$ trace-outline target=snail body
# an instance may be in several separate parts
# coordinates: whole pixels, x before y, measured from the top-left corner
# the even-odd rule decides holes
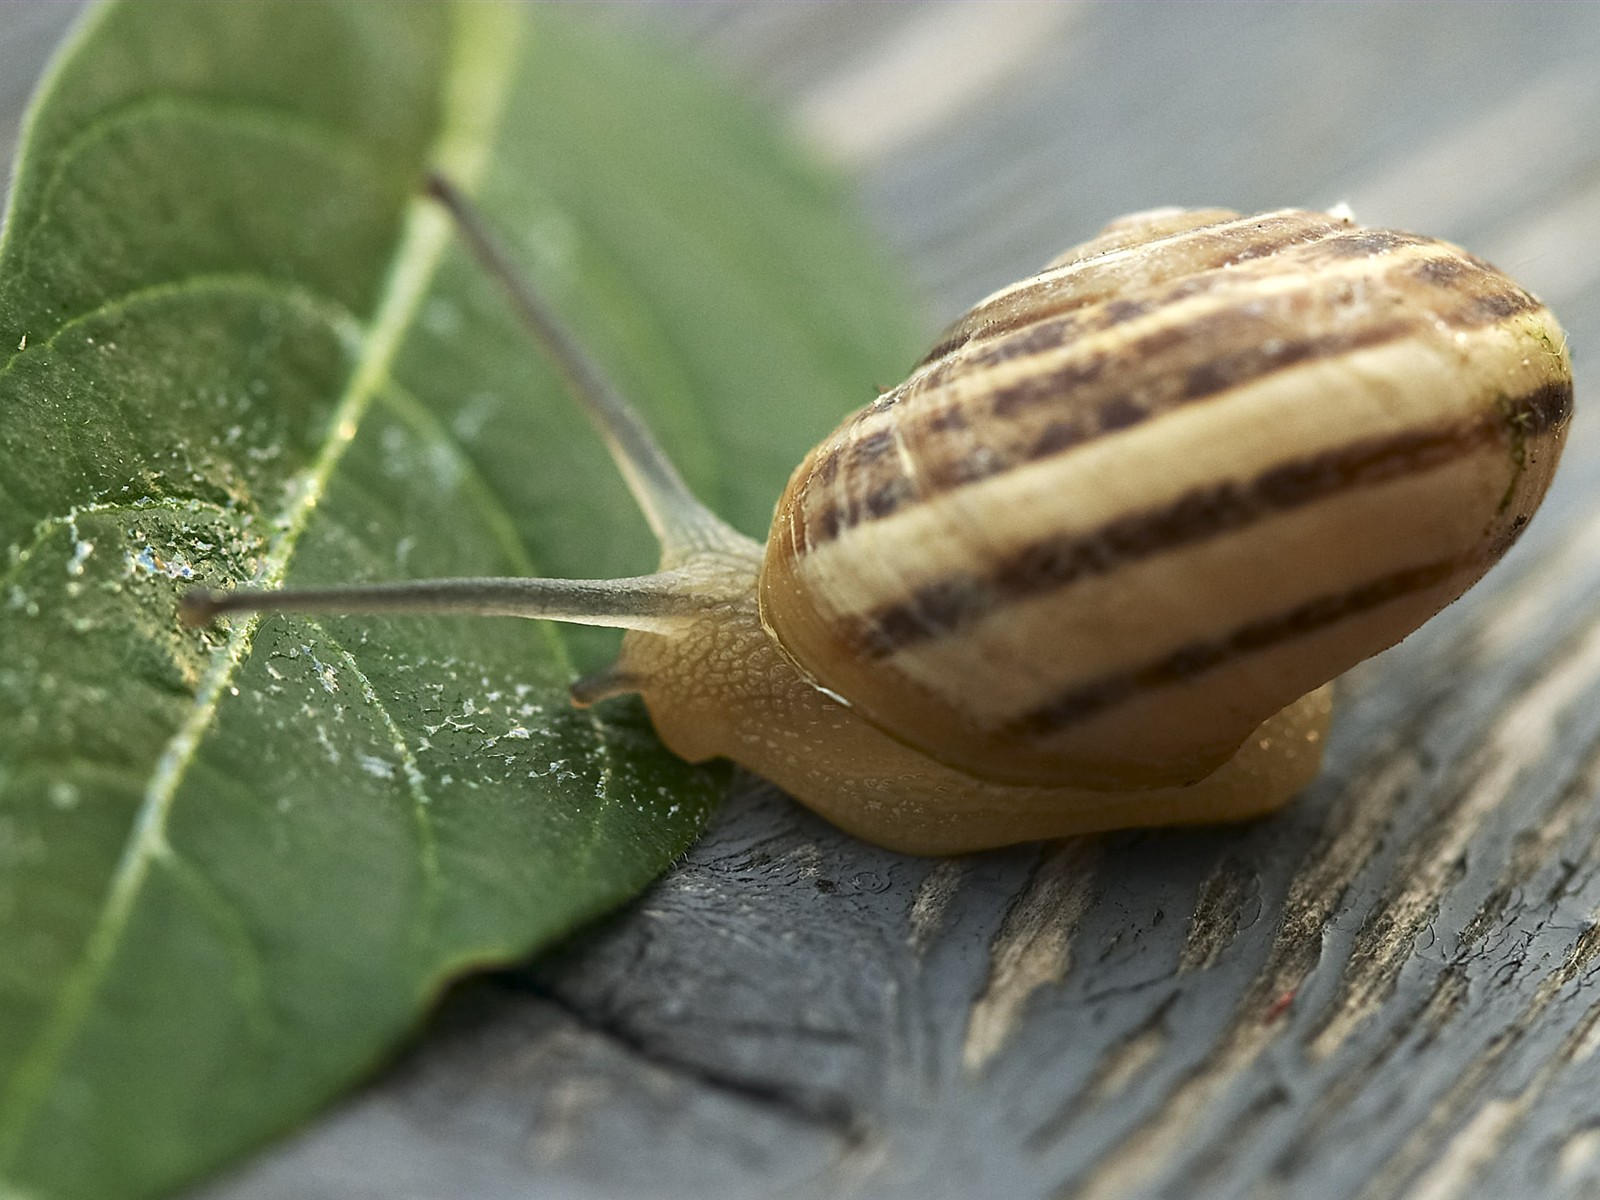
[[[1220,210],[1164,210],[1125,218],[964,315],[904,383],[846,419],[792,474],[764,548],[727,527],[695,502],[630,408],[609,392],[446,183],[433,185],[584,400],[664,546],[660,572],[634,581],[492,580],[190,597],[189,616],[260,607],[489,612],[628,627],[616,666],[573,687],[580,704],[638,691],[667,747],[693,761],[724,755],[768,778],[836,824],[875,843],[916,853],[948,853],[1110,828],[1248,818],[1280,807],[1317,774],[1329,712],[1327,680],[1401,639],[1467,588],[1510,546],[1537,506],[1555,469],[1573,398],[1564,338],[1549,311],[1501,273],[1449,244],[1301,210],[1245,218]]]
[[[876,844],[911,854],[952,854],[1037,839],[1121,828],[1240,820],[1274,811],[1305,787],[1319,770],[1330,707],[1327,687],[1317,689],[1268,719],[1229,761],[1197,784],[1132,791],[1095,789],[1068,783],[1018,785],[977,777],[898,739],[802,676],[764,625],[753,586],[763,549],[750,542],[698,563],[700,593],[708,602],[706,619],[665,635],[630,631],[625,637],[614,684],[609,672],[587,693],[581,682],[575,693],[585,702],[623,689],[641,692],[660,738],[675,753],[691,761],[725,756],[760,774],[839,827]]]

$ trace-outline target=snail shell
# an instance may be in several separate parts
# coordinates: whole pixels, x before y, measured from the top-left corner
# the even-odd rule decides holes
[[[475,612],[619,625],[629,630],[616,666],[573,686],[578,703],[638,691],[666,745],[690,761],[723,755],[767,777],[843,828],[894,849],[943,854],[1107,828],[1236,819],[1273,810],[1317,773],[1329,714],[1327,680],[1401,639],[1472,584],[1513,542],[1539,503],[1556,466],[1573,399],[1564,337],[1549,311],[1504,275],[1450,244],[1305,210],[1243,218],[1225,210],[1164,210],[1125,218],[959,319],[906,382],[850,417],[793,472],[764,548],[721,523],[695,500],[632,410],[605,384],[446,180],[429,185],[500,280],[597,425],[664,547],[660,572],[633,580],[459,580],[292,592],[195,593],[184,601],[189,620],[250,608]]]
[[[1450,244],[1302,210],[1258,215],[1166,211],[1123,219],[1034,276],[988,298],[955,324],[907,381],[849,419],[798,467],[780,501],[759,584],[763,619],[800,670],[894,737],[961,771],[998,782],[1132,789],[1190,783],[1216,770],[1272,713],[1406,635],[1467,588],[1508,548],[1537,506],[1555,469],[1573,395],[1561,334],[1548,311],[1502,274]]]

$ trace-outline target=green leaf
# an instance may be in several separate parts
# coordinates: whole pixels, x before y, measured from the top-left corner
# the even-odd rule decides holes
[[[759,115],[694,69],[547,8],[286,3],[110,5],[94,10],[57,62],[31,112],[0,252],[0,1196],[105,1198],[157,1194],[296,1121],[374,1066],[455,973],[545,944],[632,895],[682,851],[704,822],[723,774],[682,765],[656,744],[636,705],[576,714],[563,697],[575,669],[603,662],[606,645],[537,622],[273,619],[200,635],[178,627],[174,604],[188,581],[312,582],[477,573],[623,574],[654,566],[649,536],[593,436],[417,183],[436,164],[474,192],[583,340],[645,409],[692,483],[728,518],[755,535],[802,450],[911,359],[904,305],[833,185],[796,160]]]

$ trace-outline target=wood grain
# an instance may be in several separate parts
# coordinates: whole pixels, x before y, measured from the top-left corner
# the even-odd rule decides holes
[[[1600,1192],[1600,432],[1585,408],[1600,360],[1600,6],[1348,6],[1076,5],[1045,13],[985,5],[993,40],[962,7],[730,4],[617,14],[694,45],[746,78],[858,170],[871,217],[902,250],[929,296],[929,329],[1122,212],[1166,203],[1258,209],[1349,200],[1365,223],[1418,229],[1468,245],[1540,294],[1568,327],[1579,385],[1578,415],[1556,487],[1522,544],[1472,597],[1399,647],[1343,680],[1325,776],[1281,816],[1244,828],[1112,836],[937,862],[906,859],[851,841],[749,780],[682,866],[628,911],[544,961],[461,985],[402,1060],[311,1128],[200,1193],[208,1200],[386,1197],[768,1196],[1497,1200],[1505,1195],[1580,1198]],[[938,56],[980,59],[959,71]]]

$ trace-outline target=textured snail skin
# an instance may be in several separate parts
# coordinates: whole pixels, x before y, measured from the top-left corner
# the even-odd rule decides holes
[[[659,736],[673,752],[693,762],[725,756],[767,778],[832,823],[870,842],[902,852],[927,855],[962,853],[1030,840],[1121,828],[1243,820],[1276,810],[1308,785],[1320,767],[1330,707],[1327,687],[1318,689],[1272,717],[1220,768],[1196,785],[1129,792],[1066,786],[1016,786],[972,777],[896,740],[797,675],[761,622],[754,584],[763,548],[747,540],[698,557],[690,568],[702,575],[696,593],[716,602],[697,625],[672,635],[629,632],[617,668],[641,691]]]
[[[758,585],[764,623],[801,673],[893,738],[971,777],[996,783],[1122,790],[1168,788],[1212,777],[1277,711],[1410,632],[1467,588],[1510,546],[1537,506],[1556,466],[1573,399],[1564,337],[1549,311],[1505,276],[1452,245],[1414,235],[1366,229],[1326,212],[1285,211],[1258,216],[1169,210],[1125,219],[1036,275],[983,301],[954,327],[905,383],[847,420],[797,468],[778,506]],[[1063,816],[1056,833],[1102,825],[1103,803],[1083,825]]]

